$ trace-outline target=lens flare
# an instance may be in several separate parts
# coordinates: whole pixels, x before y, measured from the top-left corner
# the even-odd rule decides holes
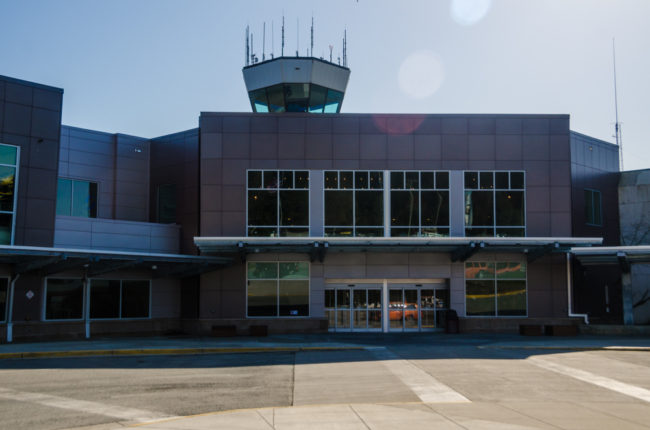
[[[441,60],[438,55],[428,50],[423,50],[412,53],[401,64],[398,75],[398,82],[401,90],[409,96],[416,99],[421,99],[429,97],[435,93],[440,87],[444,80],[444,71]]]
[[[491,0],[452,0],[450,10],[451,17],[459,24],[466,26],[474,25],[475,24],[485,17],[491,6]]]

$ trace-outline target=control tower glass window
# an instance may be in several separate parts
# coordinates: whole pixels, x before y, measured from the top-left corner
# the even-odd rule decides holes
[[[317,85],[308,83],[283,83],[255,90],[249,92],[249,96],[253,110],[258,113],[279,112],[298,112],[321,113],[339,113],[343,98],[343,93]]]

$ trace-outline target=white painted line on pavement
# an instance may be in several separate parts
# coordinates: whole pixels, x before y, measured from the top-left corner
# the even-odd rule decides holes
[[[466,403],[471,401],[448,386],[442,383],[429,374],[408,361],[401,358],[384,347],[370,347],[366,349],[371,352],[375,357],[383,361],[383,364],[418,396],[422,402],[429,403]]]
[[[589,383],[629,396],[648,402],[650,402],[650,390],[649,390],[602,376],[586,371],[567,366],[539,357],[529,357],[527,360],[536,366],[577,379]]]
[[[0,388],[0,398],[10,400],[41,404],[42,405],[64,409],[112,417],[128,421],[144,422],[169,418],[175,418],[175,416],[144,410],[111,405],[101,403],[75,399],[59,396],[39,393],[23,392],[4,388]]]

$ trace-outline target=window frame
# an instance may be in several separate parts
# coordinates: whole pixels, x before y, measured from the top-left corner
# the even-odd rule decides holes
[[[246,169],[246,190],[245,199],[246,203],[245,207],[246,219],[246,237],[288,237],[281,235],[281,228],[298,229],[307,229],[307,234],[299,237],[307,237],[310,235],[311,215],[310,211],[311,207],[311,182],[310,178],[312,173],[309,169]],[[278,193],[276,204],[276,225],[261,226],[249,224],[249,191],[263,191],[274,190]],[[280,191],[303,191],[307,192],[307,206],[306,210],[307,224],[298,226],[282,226],[280,214],[281,201],[280,196]],[[276,232],[276,236],[250,236],[249,228],[265,228],[270,229],[275,228]],[[292,188],[282,188],[280,178],[282,172],[292,172],[294,175],[294,183]],[[264,187],[264,172],[276,172],[277,178],[277,182],[275,188],[268,188]],[[249,183],[249,172],[261,172],[262,176],[262,181],[259,188],[250,188]],[[295,183],[295,172],[307,172],[307,188],[296,188]]]
[[[245,303],[246,309],[246,319],[290,319],[311,318],[311,312],[312,308],[311,303],[311,263],[308,261],[302,261],[280,260],[273,261],[263,260],[258,261],[246,261],[245,267],[246,273],[246,291],[245,295],[246,299]],[[249,296],[248,291],[250,278],[249,280],[249,274],[248,266],[252,263],[270,263],[275,264],[277,269],[276,271],[277,275],[275,279],[276,285],[276,316],[249,316],[249,309],[248,302]],[[280,316],[280,280],[281,282],[279,267],[283,263],[303,263],[307,264],[308,273],[305,279],[308,284],[308,311],[307,315],[300,315],[294,316],[288,315]],[[274,279],[268,278],[254,280],[271,281]]]
[[[589,188],[584,188],[585,198],[585,224],[589,226],[598,227],[603,227],[603,217],[602,206],[603,208],[602,199],[602,193],[600,190]],[[599,204],[597,209],[600,219],[600,223],[589,223],[589,214],[591,215],[591,219],[595,221],[596,209],[594,202],[594,196],[597,194],[599,197]],[[587,212],[586,192],[591,194],[591,201],[592,203],[590,212]]]
[[[157,223],[169,225],[170,224],[177,224],[177,215],[176,217],[177,208],[176,191],[177,185],[174,183],[167,183],[163,184],[158,184],[156,187],[156,219]],[[160,217],[161,209],[161,198],[160,200],[161,188],[164,187],[173,187],[174,197],[174,222],[170,223],[165,221],[165,223],[161,222],[161,215]]]
[[[393,236],[392,232],[394,228],[399,230],[406,227],[392,226],[392,192],[409,191],[418,191],[418,234],[410,237],[451,237],[451,200],[452,196],[450,180],[450,170],[389,170],[388,173],[389,182],[388,195],[389,196],[388,207],[389,212],[387,230],[388,228],[388,237],[404,237],[402,236]],[[426,192],[435,191],[446,191],[448,194],[448,209],[447,213],[448,225],[423,226],[422,221],[422,191]],[[424,236],[422,233],[423,228],[448,229],[448,235]],[[418,188],[407,188],[406,183],[406,173],[418,173]],[[434,183],[432,188],[422,188],[422,173],[432,173]],[[394,188],[392,181],[392,173],[403,173],[403,188]],[[447,188],[441,188],[437,186],[437,173],[447,173]]]
[[[98,219],[99,212],[100,186],[100,182],[80,178],[57,176],[57,197],[56,206],[58,206],[58,181],[62,179],[65,180],[70,180],[71,182],[70,208],[69,214],[60,214],[56,213],[56,207],[55,210],[56,216],[68,216],[78,218]],[[83,182],[96,185],[95,208],[95,216],[81,216],[73,215],[74,199],[74,186],[75,182]]]
[[[463,170],[463,237],[475,237],[467,235],[467,229],[492,229],[492,236],[487,237],[507,237],[505,236],[497,236],[497,230],[502,229],[508,229],[512,230],[519,229],[523,229],[524,236],[511,236],[514,237],[527,237],[527,198],[526,193],[527,189],[526,182],[526,170]],[[507,191],[515,191],[523,193],[523,226],[501,226],[497,225],[497,192],[505,192]],[[493,225],[467,225],[466,212],[466,195],[468,191],[488,192],[492,192],[492,213]],[[497,188],[496,177],[496,173],[508,173],[508,188]],[[477,188],[467,188],[465,181],[465,177],[467,173],[476,173],[478,178]],[[523,188],[512,188],[511,173],[521,173],[523,176]],[[491,173],[492,177],[492,184],[491,188],[481,188],[480,181],[481,173]]]
[[[16,150],[16,163],[15,165],[0,163],[0,166],[5,167],[11,167],[15,169],[14,187],[13,194],[13,211],[0,211],[0,214],[12,214],[12,221],[10,239],[10,243],[7,245],[13,246],[15,239],[15,231],[17,211],[18,199],[20,164],[21,148],[20,146],[3,143],[0,143],[0,146],[5,146],[13,148]]]
[[[88,301],[89,306],[88,313],[88,321],[104,321],[127,320],[147,320],[152,318],[151,314],[152,312],[152,279],[146,279],[124,278],[117,279],[100,278],[89,278],[88,291],[89,296]],[[95,318],[91,317],[91,307],[90,307],[92,295],[93,281],[120,281],[119,308],[119,316],[112,318]],[[144,317],[122,317],[122,310],[123,288],[123,281],[129,281],[148,282],[148,316]],[[86,301],[84,296],[84,298],[84,304]]]
[[[343,169],[328,169],[322,171],[323,184],[322,203],[323,210],[322,214],[323,228],[323,235],[327,237],[349,237],[347,236],[327,236],[325,230],[329,228],[348,228],[352,230],[352,237],[365,237],[363,236],[357,236],[357,229],[374,229],[381,230],[381,235],[375,237],[385,237],[385,225],[386,203],[385,199],[386,189],[384,170],[365,170]],[[333,192],[340,191],[352,193],[352,225],[346,226],[341,225],[337,226],[329,225],[325,224],[327,207],[326,206],[326,194],[328,191]],[[356,221],[356,192],[372,192],[381,193],[382,203],[382,224],[375,226],[357,226]],[[367,188],[356,188],[356,173],[366,173],[369,181],[370,173],[379,173],[381,178],[382,184],[382,188],[370,188],[370,184]],[[325,188],[325,177],[326,173],[332,173],[337,172],[337,188]],[[352,175],[352,180],[351,187],[347,188],[340,188],[341,172],[350,172]]]
[[[83,278],[73,277],[48,276],[43,279],[44,284],[43,288],[42,321],[53,322],[74,322],[85,321],[86,311],[88,316],[88,321],[106,321],[129,320],[145,320],[152,319],[152,295],[153,291],[152,284],[152,279],[144,279],[130,278],[118,279],[96,278],[88,278],[88,283],[87,288],[82,288],[82,307],[81,318],[67,319],[47,319],[47,296],[48,282],[50,279],[73,280],[81,280],[83,285]],[[120,295],[119,300],[120,308],[120,317],[116,318],[90,318],[90,299],[93,280],[120,281]],[[122,281],[144,281],[148,282],[149,295],[148,298],[148,317],[131,317],[125,318],[121,317],[122,311]]]
[[[492,260],[482,259],[483,260],[467,261],[463,264],[464,294],[465,317],[470,318],[528,318],[529,314],[529,305],[528,276],[530,264],[526,261],[518,261],[515,259],[490,259]],[[525,315],[499,315],[498,300],[498,279],[496,270],[498,263],[515,263],[524,264],[526,268],[525,278],[511,279],[513,280],[524,281],[526,288],[526,300]],[[472,278],[468,279],[466,274],[467,263],[486,263],[494,265],[494,278],[482,278],[480,279],[493,282],[494,290],[494,303],[495,315],[468,315],[467,310],[467,281],[477,280]]]

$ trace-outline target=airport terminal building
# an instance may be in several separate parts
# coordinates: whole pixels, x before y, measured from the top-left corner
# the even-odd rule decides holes
[[[584,319],[572,313],[583,300],[574,288],[576,263],[568,258],[570,248],[618,244],[618,146],[571,131],[569,115],[429,114],[340,114],[350,69],[314,57],[281,57],[249,65],[243,69],[253,113],[201,112],[197,128],[151,139],[61,125],[63,90],[0,76],[0,320],[0,336],[3,340],[154,333],[231,334],[332,331],[391,332],[442,330],[451,309],[459,316],[463,331],[516,331],[520,324],[578,324]]]

